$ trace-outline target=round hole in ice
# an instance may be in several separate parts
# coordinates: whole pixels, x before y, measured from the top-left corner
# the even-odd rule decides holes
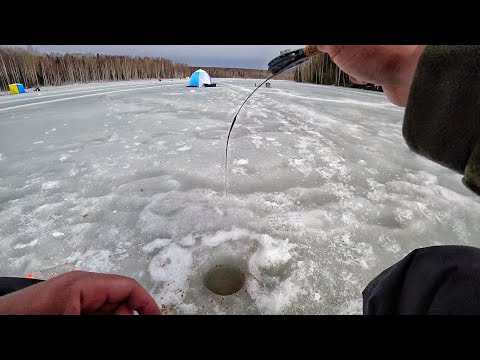
[[[205,286],[211,291],[216,294],[222,296],[231,295],[239,291],[244,285],[245,281],[245,277],[244,273],[237,268],[233,266],[229,265],[217,265],[209,270],[206,275],[204,281]]]

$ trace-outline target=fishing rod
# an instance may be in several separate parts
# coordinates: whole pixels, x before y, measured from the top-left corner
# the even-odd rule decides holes
[[[30,278],[10,277],[0,277],[0,297],[16,291],[20,290],[24,288],[38,283],[44,280]]]
[[[306,61],[313,56],[320,53],[319,49],[314,45],[309,45],[304,48],[291,51],[279,55],[268,63],[268,71],[272,72],[272,75],[265,80],[249,94],[238,110],[234,117],[228,132],[225,151],[225,196],[228,197],[228,184],[227,180],[228,170],[228,147],[230,136],[238,115],[241,110],[250,97],[264,84],[275,76]]]
[[[24,277],[0,277],[0,297],[8,294],[36,284],[45,281],[42,279],[38,279],[33,277],[33,273],[30,273]],[[59,268],[63,266],[67,266],[72,264],[72,262],[68,262],[46,268],[44,268],[36,273],[43,273],[46,271]]]

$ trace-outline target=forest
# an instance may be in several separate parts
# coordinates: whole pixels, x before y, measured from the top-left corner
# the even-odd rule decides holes
[[[212,67],[200,67],[203,69],[209,73],[212,78],[241,78],[262,79],[267,78],[272,75],[268,70],[250,69],[234,68]],[[280,74],[275,77],[275,79],[288,80],[294,80],[293,72],[286,72]],[[199,68],[199,67],[190,67],[191,72],[192,72]]]
[[[122,56],[118,55],[86,54],[46,54],[38,52],[32,47],[23,48],[1,46],[0,51],[0,90],[8,90],[8,85],[14,83],[23,83],[26,88],[45,86],[102,81],[185,78],[201,66],[195,67],[163,58]],[[320,54],[309,60],[292,71],[281,73],[275,79],[291,80],[318,84],[360,88],[382,91],[381,87],[372,84],[362,85],[353,84],[347,75],[336,66],[326,54]],[[259,79],[266,78],[272,74],[266,70],[216,67],[202,67],[213,78],[248,78]]]
[[[105,81],[174,78],[184,78],[190,75],[190,69],[188,65],[161,58],[118,56],[95,54],[42,54],[31,48],[22,48],[0,47],[0,88],[8,91],[8,84],[15,83],[23,83],[27,88],[31,87]]]

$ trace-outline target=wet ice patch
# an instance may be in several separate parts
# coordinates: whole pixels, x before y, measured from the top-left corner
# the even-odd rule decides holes
[[[42,190],[49,190],[57,188],[61,187],[60,186],[60,182],[58,181],[50,181],[43,183],[41,187]]]
[[[202,239],[202,243],[207,246],[213,247],[228,241],[233,240],[238,240],[245,237],[252,236],[251,232],[245,229],[239,229],[234,226],[231,230],[227,231],[223,230],[219,230],[218,232],[211,236],[207,236]]]
[[[233,162],[235,166],[236,165],[247,165],[249,163],[248,159],[240,159],[236,160]]]
[[[378,240],[379,244],[381,244],[385,249],[386,250],[393,253],[397,253],[401,252],[401,248],[399,243],[387,236],[380,236],[380,238]]]
[[[284,264],[291,259],[291,255],[290,251],[297,246],[294,244],[290,244],[288,238],[284,240],[275,239],[265,233],[258,238],[259,245],[261,245],[259,249],[250,259],[250,269],[261,268],[269,268]]]
[[[366,270],[376,265],[376,257],[372,245],[364,242],[360,242],[352,240],[352,234],[348,232],[342,231],[340,234],[332,234],[332,240],[331,245],[338,256],[336,260],[347,265],[359,266]],[[395,245],[390,243],[390,246],[395,250]]]
[[[272,290],[266,288],[260,283],[254,279],[250,281],[247,286],[249,293],[255,301],[257,307],[265,314],[281,314],[299,299],[297,298],[307,292],[292,278],[288,278],[282,282]]]
[[[262,136],[255,134],[253,135],[251,135],[252,142],[257,149],[261,147],[263,145]]]
[[[118,141],[119,139],[119,135],[117,133],[113,133],[109,138],[107,141],[110,142]]]
[[[245,168],[240,167],[236,167],[231,170],[232,174],[239,175],[247,175],[247,170],[246,172]]]
[[[195,245],[196,241],[196,238],[191,234],[189,234],[181,239],[178,243],[183,246],[189,247]]]
[[[74,261],[75,268],[81,270],[95,272],[103,273],[107,273],[111,272],[115,268],[114,264],[110,260],[113,255],[111,251],[107,250],[89,250],[82,254],[76,257]]]
[[[62,154],[59,159],[62,163],[64,161],[71,157],[71,155],[69,154]]]
[[[359,299],[352,299],[343,304],[342,305],[339,310],[339,314],[344,315],[357,315],[362,314],[363,304],[363,302]]]
[[[166,282],[175,289],[185,288],[189,272],[193,262],[193,257],[191,252],[182,248],[175,244],[171,244],[165,248],[152,259],[149,266],[149,271],[153,280],[157,282]]]
[[[16,244],[14,247],[14,249],[22,249],[26,247],[31,247],[37,244],[38,243],[38,239],[35,239],[30,242],[25,244]]]

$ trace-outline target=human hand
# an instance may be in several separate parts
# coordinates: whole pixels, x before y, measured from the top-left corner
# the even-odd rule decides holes
[[[352,82],[358,84],[364,84],[368,83],[381,85],[388,99],[396,105],[405,107],[406,106],[410,89],[418,62],[421,55],[426,46],[424,45],[316,45],[321,52],[327,53],[335,64],[343,71],[349,75]]]
[[[133,315],[134,309],[141,315],[155,315],[160,314],[160,310],[155,301],[138,282],[130,278],[118,275],[104,274],[80,271],[72,271],[4,296],[0,297],[0,314],[49,315],[89,315],[105,315],[109,314],[124,315]]]

